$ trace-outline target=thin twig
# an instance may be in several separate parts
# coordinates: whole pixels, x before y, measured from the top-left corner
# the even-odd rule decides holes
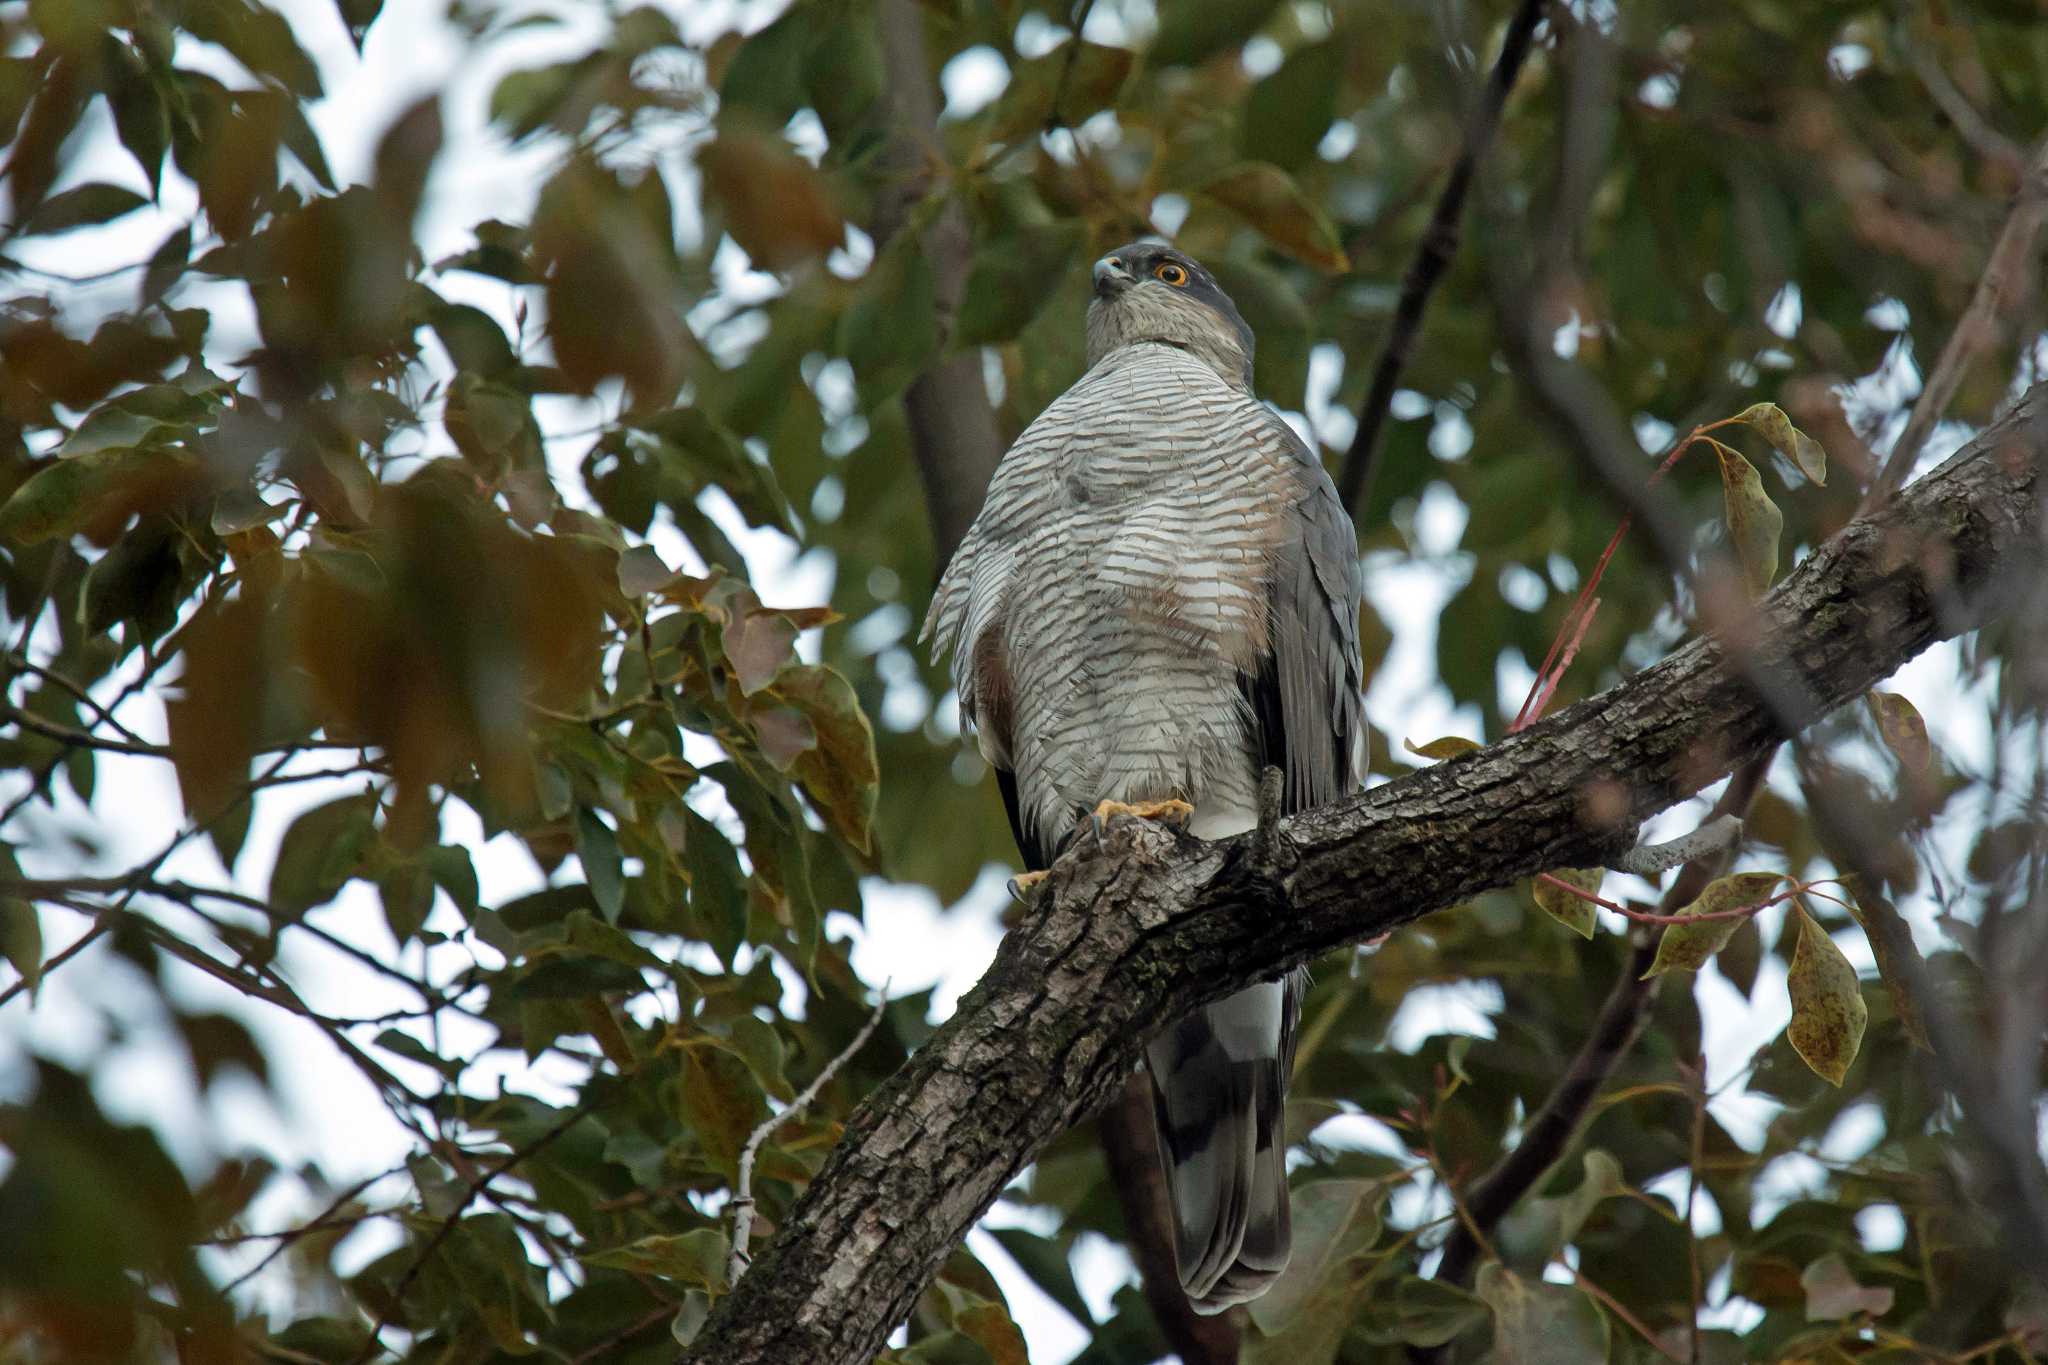
[[[1699,1318],[1703,1306],[1704,1288],[1699,1242],[1694,1225],[1694,1214],[1703,1166],[1707,1096],[1706,1091],[1707,1063],[1702,1055],[1695,1066],[1686,1070],[1692,1110],[1689,1151],[1689,1175],[1684,1212],[1690,1282],[1689,1365],[1700,1365],[1701,1333]]]
[[[1685,1365],[1685,1361],[1648,1330],[1646,1325],[1610,1294],[1575,1268],[1571,1268],[1577,1286],[1594,1298],[1606,1309],[1632,1329],[1654,1350],[1667,1359]]]
[[[382,1331],[392,1324],[411,1286],[428,1262],[453,1233],[463,1214],[492,1181],[533,1156],[557,1139],[595,1107],[597,1099],[586,1097],[553,1126],[513,1151],[469,1182],[455,1207],[442,1221],[393,1288],[387,1306],[373,1325],[362,1349],[352,1359],[349,1365],[363,1365],[376,1351]]]
[[[233,1245],[252,1240],[274,1239],[275,1243],[259,1260],[223,1287],[220,1292],[224,1298],[258,1274],[274,1260],[302,1237],[329,1227],[350,1226],[369,1218],[380,1216],[378,1210],[345,1219],[336,1216],[341,1208],[353,1200],[370,1186],[395,1172],[385,1171],[362,1179],[337,1195],[321,1213],[301,1227],[270,1234],[251,1234],[237,1238],[208,1239],[207,1245]]]
[[[1506,29],[1499,54],[1467,126],[1463,150],[1454,165],[1404,279],[1392,326],[1377,362],[1341,472],[1338,494],[1355,515],[1362,513],[1388,411],[1401,374],[1407,362],[1431,294],[1446,271],[1458,245],[1463,207],[1478,163],[1494,137],[1506,99],[1531,48],[1534,33],[1543,15],[1545,0],[1522,0]]]
[[[760,1147],[778,1126],[802,1113],[843,1065],[864,1046],[880,1024],[888,1004],[889,980],[885,980],[873,1010],[847,1047],[829,1061],[784,1110],[762,1121],[749,1135],[740,1154],[732,1205],[734,1216],[733,1243],[727,1267],[728,1286],[737,1284],[750,1262],[748,1251],[755,1204],[751,1194],[753,1167]]]
[[[77,955],[108,932],[110,920],[102,916],[80,937],[61,951],[42,963],[37,976],[38,981]],[[29,978],[24,976],[0,993],[0,1008],[4,1006],[29,987]]]
[[[1985,270],[1962,317],[1958,320],[1900,435],[1858,509],[1859,515],[1889,497],[1904,483],[1926,439],[1951,403],[1965,373],[1977,354],[1994,337],[2004,302],[2029,271],[2034,240],[2048,211],[2048,137],[2035,146],[2010,211],[1998,235]]]

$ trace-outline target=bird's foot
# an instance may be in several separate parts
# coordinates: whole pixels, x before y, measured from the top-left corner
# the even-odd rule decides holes
[[[1028,903],[1031,891],[1048,876],[1048,872],[1043,870],[1020,873],[1007,880],[1006,886],[1011,897],[1020,905]]]
[[[1129,803],[1113,800],[1102,800],[1089,817],[1099,847],[1109,820],[1119,815],[1145,819],[1163,820],[1176,825],[1185,826],[1192,817],[1193,808],[1187,801],[1176,798]]]

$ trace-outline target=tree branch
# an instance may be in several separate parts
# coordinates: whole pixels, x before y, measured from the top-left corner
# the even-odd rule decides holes
[[[935,360],[907,389],[904,399],[912,452],[923,487],[935,548],[935,578],[949,560],[979,510],[989,480],[1004,449],[984,383],[978,351]],[[880,0],[878,15],[892,128],[885,156],[889,184],[879,196],[872,223],[877,252],[908,223],[913,207],[924,197],[944,159],[934,140],[939,108],[924,41],[922,12],[912,0]],[[943,355],[966,285],[972,259],[972,240],[964,211],[958,200],[949,200],[923,231],[919,245],[930,264],[934,281],[939,355]]]
[[[2031,272],[2033,245],[2044,217],[2048,217],[2048,137],[2035,146],[2010,211],[1994,245],[1989,262],[1960,321],[1956,325],[1905,425],[1865,498],[1866,507],[1890,495],[1905,480],[1926,439],[1951,402],[1971,361],[1993,337],[2004,305]]]
[[[853,1114],[843,1138],[751,1271],[719,1305],[685,1359],[727,1365],[869,1361],[965,1232],[1017,1170],[1054,1135],[1091,1114],[1128,1079],[1144,1042],[1168,1020],[1250,983],[1547,868],[1603,864],[1634,843],[1638,824],[1750,761],[1787,733],[1762,689],[1809,698],[1817,716],[1855,697],[1932,643],[1973,628],[2007,608],[2028,576],[2043,571],[2041,465],[2048,460],[2048,386],[2037,386],[2018,407],[1927,478],[1830,539],[1760,603],[1741,651],[1696,638],[1623,684],[1491,746],[1287,821],[1275,835],[1288,859],[1252,859],[1249,837],[1211,844],[1150,822],[1116,821],[1101,853],[1086,839],[1053,869],[1027,922],[1006,938],[989,972],[924,1046]]]
[[[1506,98],[1530,50],[1533,35],[1545,8],[1544,0],[1522,0],[1504,34],[1501,50],[1466,128],[1463,150],[1454,165],[1406,273],[1390,331],[1382,349],[1338,481],[1339,498],[1356,514],[1361,512],[1377,458],[1380,437],[1399,378],[1406,365],[1430,297],[1450,264],[1459,243],[1463,206],[1478,164],[1492,142]]]

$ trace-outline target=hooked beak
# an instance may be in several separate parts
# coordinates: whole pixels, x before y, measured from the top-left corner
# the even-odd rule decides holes
[[[1133,276],[1126,270],[1120,257],[1112,255],[1098,260],[1093,267],[1092,274],[1095,296],[1100,299],[1112,299],[1133,286],[1136,282]]]

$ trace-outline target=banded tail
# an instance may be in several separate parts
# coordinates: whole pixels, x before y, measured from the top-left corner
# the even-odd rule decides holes
[[[1182,1287],[1196,1313],[1214,1314],[1264,1293],[1287,1265],[1292,1241],[1285,1161],[1284,1101],[1306,973],[1296,972],[1283,981],[1261,983],[1203,1007],[1172,1025],[1146,1049],[1161,1151],[1172,1208],[1177,1266]]]

